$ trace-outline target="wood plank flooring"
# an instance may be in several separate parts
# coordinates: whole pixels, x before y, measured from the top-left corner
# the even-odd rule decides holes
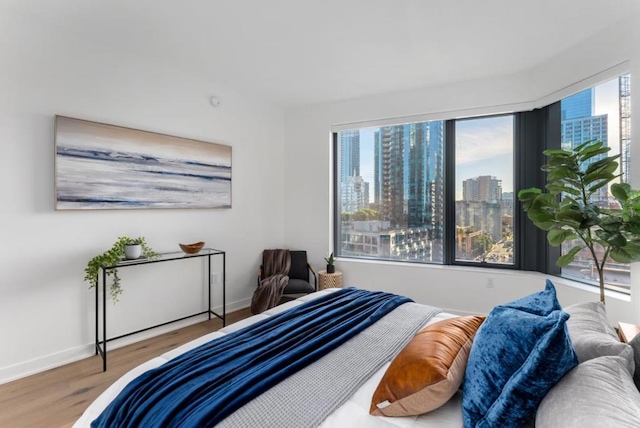
[[[109,351],[109,366],[107,372],[102,372],[102,360],[98,355],[54,369],[5,384],[0,385],[0,427],[7,428],[71,427],[93,400],[111,384],[129,370],[142,363],[203,335],[222,328],[222,322],[218,319],[196,324],[120,348]],[[227,323],[229,324],[251,316],[249,308],[227,314]]]

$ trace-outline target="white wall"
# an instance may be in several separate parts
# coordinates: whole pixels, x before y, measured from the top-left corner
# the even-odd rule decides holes
[[[0,140],[2,147],[0,165],[0,382],[93,354],[94,326],[94,295],[82,280],[87,260],[109,248],[119,235],[144,236],[156,251],[177,251],[179,242],[207,241],[207,245],[227,251],[227,301],[233,307],[247,306],[255,284],[255,275],[262,249],[282,245],[283,120],[282,111],[251,97],[188,74],[171,64],[157,64],[69,36],[59,29],[11,15],[0,16]],[[54,211],[54,118],[56,114],[231,145],[233,149],[232,209],[213,210]],[[201,263],[188,262],[165,263],[128,271],[121,270],[124,292],[118,306],[108,305],[110,333],[116,334],[164,321],[169,315],[182,316],[202,310],[202,283],[206,275]],[[213,93],[223,100],[216,110],[207,101]],[[96,359],[96,371],[102,366]]]
[[[603,32],[532,70],[514,75],[437,87],[293,109],[287,112],[285,118],[286,194],[298,196],[285,202],[285,243],[291,246],[306,247],[315,265],[322,266],[322,257],[331,246],[331,128],[339,125],[420,115],[435,119],[459,117],[523,110],[539,105],[540,100],[549,104],[572,91],[571,85],[582,82],[599,83],[591,77],[627,60],[632,74],[632,88],[640,88],[640,38],[636,29],[637,16],[633,16],[620,26]],[[344,259],[337,262],[337,268],[343,271],[345,284],[365,288],[386,290],[410,296],[420,302],[459,312],[488,312],[493,306],[544,288],[544,275],[535,273],[438,266],[359,261]],[[632,299],[610,295],[607,306],[611,320],[640,323],[640,270],[634,264],[632,274]],[[559,278],[552,278],[558,286],[559,301],[565,305],[582,301],[598,299],[595,288],[584,287]],[[633,136],[639,135],[640,115],[634,115],[632,124]],[[640,150],[632,150],[633,164],[640,165]],[[640,96],[633,96],[633,111],[640,111]],[[640,176],[637,168],[632,180],[639,188]]]

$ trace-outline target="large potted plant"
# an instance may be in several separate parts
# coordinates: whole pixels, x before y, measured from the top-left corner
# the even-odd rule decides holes
[[[606,156],[610,149],[601,142],[590,140],[570,150],[547,150],[543,153],[550,158],[542,168],[547,174],[546,193],[538,188],[523,189],[517,194],[529,219],[539,228],[547,231],[547,238],[550,245],[558,247],[565,242],[573,242],[573,247],[555,261],[560,268],[570,264],[579,252],[586,249],[592,258],[598,275],[600,290],[600,301],[605,302],[604,265],[610,259],[620,263],[630,263],[640,260],[640,192],[633,190],[627,183],[613,183],[609,189],[618,204],[607,204],[600,206],[592,201],[592,196],[606,188],[621,175],[615,175],[618,165],[617,159],[620,155]]]
[[[140,256],[151,258],[157,257],[159,254],[149,247],[144,237],[131,238],[126,236],[123,236],[118,238],[111,248],[103,253],[94,257],[89,261],[85,270],[85,275],[84,280],[89,282],[89,288],[97,287],[99,269],[104,266],[114,266],[125,259],[130,258],[136,258]],[[117,269],[111,269],[107,271],[107,276],[114,276],[109,287],[110,295],[114,303],[117,302],[122,291]],[[126,249],[132,246],[140,246],[141,254],[134,251]]]

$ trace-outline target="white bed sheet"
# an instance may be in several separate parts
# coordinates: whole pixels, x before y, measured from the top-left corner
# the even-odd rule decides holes
[[[344,428],[348,427],[369,428],[459,428],[463,426],[461,407],[461,397],[459,392],[442,407],[430,413],[414,417],[401,417],[397,418],[373,416],[369,414],[371,398],[378,384],[390,364],[390,360],[374,375],[346,402],[326,419],[319,427],[324,428]],[[183,353],[211,340],[242,328],[253,323],[323,295],[331,293],[338,289],[326,289],[305,296],[230,325],[218,331],[203,336],[142,364],[125,374],[100,395],[87,409],[73,427],[78,428],[90,427],[91,422],[97,418],[106,407],[120,392],[131,381],[144,372],[157,367]],[[443,312],[432,318],[426,325],[448,318],[455,317],[455,315]]]

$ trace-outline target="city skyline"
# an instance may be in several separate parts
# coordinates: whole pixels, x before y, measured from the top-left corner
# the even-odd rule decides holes
[[[485,175],[492,175],[502,180],[503,192],[513,192],[513,115],[508,115],[477,119],[461,119],[456,122],[457,135],[456,142],[456,200],[460,200],[462,196],[462,182],[467,179]],[[619,154],[620,133],[619,128],[619,104],[618,79],[616,78],[592,88],[594,92],[593,115],[600,115],[606,114],[608,118],[608,137],[611,156]],[[358,130],[360,138],[360,174],[365,182],[373,184],[374,180],[374,134],[383,127],[373,127]],[[369,202],[373,202],[373,192],[371,192]],[[491,123],[491,127],[485,125]]]
[[[338,159],[342,219],[339,232],[340,255],[353,256],[380,257],[384,259],[436,263],[442,262],[446,245],[453,245],[455,261],[502,264],[513,264],[515,259],[514,222],[517,189],[514,190],[516,113],[463,119],[416,122],[340,132],[339,136]],[[624,136],[625,152],[619,163],[627,168],[630,143],[629,123],[622,121],[630,118],[628,81],[623,79],[612,80],[560,100],[560,146],[567,150],[592,139],[600,140],[613,156],[620,152]],[[455,181],[455,228],[449,236],[444,235],[445,174]],[[578,254],[574,263],[562,269],[563,275],[584,277],[591,275],[583,255]],[[448,153],[455,158],[452,171],[445,168],[445,127],[448,122],[454,126],[453,151]],[[606,265],[618,273],[613,280],[619,287],[628,284],[628,267]],[[612,199],[606,188],[601,188],[591,201],[603,207],[610,206]],[[591,162],[597,162],[603,154],[592,158]]]

